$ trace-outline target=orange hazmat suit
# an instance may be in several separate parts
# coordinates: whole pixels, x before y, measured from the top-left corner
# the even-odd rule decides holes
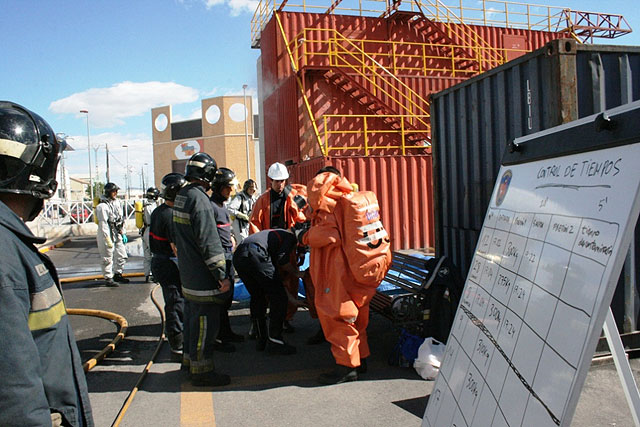
[[[366,332],[369,319],[369,303],[376,290],[375,286],[361,284],[356,281],[349,267],[349,260],[345,253],[341,239],[344,234],[344,225],[343,210],[338,202],[340,198],[352,192],[352,187],[347,179],[329,172],[323,172],[307,183],[308,201],[311,208],[311,228],[303,237],[303,243],[310,246],[310,271],[315,289],[315,306],[326,338],[331,344],[331,350],[337,364],[350,367],[360,366],[360,361],[370,355]]]

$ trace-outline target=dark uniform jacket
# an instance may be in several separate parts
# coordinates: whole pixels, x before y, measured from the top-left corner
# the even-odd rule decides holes
[[[225,278],[225,256],[216,227],[216,223],[211,203],[204,190],[199,184],[191,183],[180,190],[174,202],[173,217],[175,236],[175,242],[178,252],[178,259],[183,295],[188,300],[201,303],[219,303],[217,296],[221,293],[219,281]]]
[[[231,238],[232,227],[229,210],[224,205],[224,200],[221,195],[214,194],[211,198],[212,207],[214,211],[214,215],[219,236],[224,250],[230,252],[234,246]]]
[[[85,426],[93,426],[93,422],[86,381],[77,347],[67,314],[55,268],[48,257],[38,252],[33,243],[43,243],[45,239],[35,237],[20,218],[0,201],[0,241],[4,247],[0,262],[0,426],[36,426],[51,425],[51,410],[60,413],[68,424],[76,426],[80,416]]]
[[[173,217],[172,208],[166,204],[163,203],[153,211],[150,218],[149,233],[149,241],[151,253],[155,256],[159,256],[165,258],[174,256],[170,243],[173,242]]]

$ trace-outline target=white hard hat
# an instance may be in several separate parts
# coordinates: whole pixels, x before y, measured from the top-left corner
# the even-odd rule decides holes
[[[286,166],[281,163],[276,162],[269,167],[268,172],[268,177],[274,180],[285,180],[289,178],[289,174]]]

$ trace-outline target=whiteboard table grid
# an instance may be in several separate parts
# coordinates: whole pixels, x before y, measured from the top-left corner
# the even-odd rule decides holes
[[[560,215],[545,215],[501,209],[490,209],[489,215],[495,216],[496,220],[492,227],[485,224],[468,279],[463,300],[451,336],[456,343],[455,359],[466,358],[467,368],[458,374],[455,384],[451,385],[449,376],[442,376],[448,390],[455,397],[456,407],[441,414],[452,417],[446,421],[435,414],[438,423],[463,420],[466,426],[474,425],[479,399],[473,395],[481,390],[488,390],[494,402],[485,397],[482,404],[497,404],[490,424],[513,426],[527,425],[528,412],[547,412],[550,425],[556,425],[568,402],[557,400],[550,388],[534,382],[540,368],[547,369],[546,363],[574,378],[578,363],[567,348],[561,348],[565,342],[551,334],[553,321],[562,322],[565,311],[580,312],[585,316],[584,333],[589,329],[596,297],[600,292],[605,264],[597,257],[573,252],[578,244],[577,232],[584,222],[583,218]],[[596,265],[600,265],[601,270],[594,281],[598,291],[592,292],[592,301],[582,301],[582,307],[572,302],[578,298],[576,290],[563,293],[566,279],[578,263],[588,262],[590,270],[598,273]],[[539,351],[532,354],[515,354],[519,339],[527,341],[539,341]],[[534,368],[520,372],[516,366],[518,357],[537,357],[533,364],[522,362],[523,367],[530,366]],[[497,402],[517,402],[521,408],[505,414]],[[502,366],[498,379],[491,370],[495,357],[508,360],[494,362]],[[528,395],[523,404],[513,396],[522,396],[524,389]],[[535,320],[536,313],[541,313],[547,318]],[[507,345],[509,336],[515,340],[511,346]],[[585,341],[580,338],[581,352]],[[523,329],[527,331],[526,337],[521,336]],[[546,310],[537,304],[547,304]],[[548,342],[549,337],[555,346]]]

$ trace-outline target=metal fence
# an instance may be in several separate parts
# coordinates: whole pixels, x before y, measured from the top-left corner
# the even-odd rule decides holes
[[[89,201],[64,201],[46,200],[44,204],[44,209],[36,220],[39,220],[41,225],[67,225],[82,224],[94,222],[94,210],[93,203]],[[133,218],[135,214],[135,206],[134,208],[135,199],[121,200],[123,207],[125,220]]]

